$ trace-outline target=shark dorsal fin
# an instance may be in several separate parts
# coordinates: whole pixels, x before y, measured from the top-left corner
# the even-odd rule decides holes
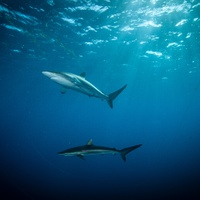
[[[93,145],[92,143],[92,139],[90,139],[87,144],[88,146]]]
[[[79,75],[83,78],[87,77],[86,76],[86,74],[87,73],[83,72]]]

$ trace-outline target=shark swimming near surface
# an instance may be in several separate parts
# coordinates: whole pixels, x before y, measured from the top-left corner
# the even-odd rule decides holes
[[[124,161],[126,161],[126,155],[132,151],[143,145],[141,144],[140,144],[126,148],[119,150],[118,150],[115,148],[103,147],[105,146],[99,146],[93,145],[92,140],[91,138],[86,145],[80,146],[75,147],[64,150],[65,151],[58,152],[59,155],[68,156],[77,156],[82,159],[85,159],[84,156],[92,155],[96,155],[101,154],[101,155],[106,154],[115,154],[119,153]]]
[[[96,87],[91,83],[85,79],[85,72],[84,72],[79,75],[73,74],[74,73],[58,72],[42,71],[43,74],[48,77],[53,81],[54,81],[63,87],[61,92],[64,93],[66,92],[66,89],[71,89],[87,95],[90,97],[96,97],[102,99],[102,100],[105,99],[108,103],[111,108],[113,108],[113,100],[126,88],[127,84],[118,90],[108,95],[105,94]]]

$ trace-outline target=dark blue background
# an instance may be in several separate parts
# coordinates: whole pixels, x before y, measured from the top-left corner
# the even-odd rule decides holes
[[[1,195],[6,199],[13,197],[24,199],[75,199],[79,198],[98,199],[181,199],[185,197],[192,199],[199,199],[200,177],[200,70],[200,32],[199,5],[198,1],[111,1],[64,1],[58,0],[50,1],[17,1],[0,1],[0,145],[1,158],[0,171]],[[46,78],[41,72],[45,70],[62,71],[77,73],[86,72],[86,79],[90,81],[102,91],[108,94],[118,89],[127,83],[127,87],[114,101],[114,108],[110,109],[106,102],[69,90],[65,95],[60,94],[59,86]],[[94,144],[120,149],[142,143],[143,146],[127,155],[127,160],[125,164],[119,155],[90,156],[84,161],[76,157],[67,157],[56,155],[59,151],[76,146],[83,145],[92,138]]]

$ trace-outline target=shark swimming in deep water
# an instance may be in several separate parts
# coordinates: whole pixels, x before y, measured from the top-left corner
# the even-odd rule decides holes
[[[63,87],[62,93],[65,93],[65,89],[71,89],[80,92],[89,96],[90,97],[96,97],[102,99],[102,100],[105,99],[108,103],[111,108],[113,108],[113,100],[126,88],[127,84],[118,90],[108,95],[105,94],[96,87],[91,83],[85,79],[85,75],[84,71],[80,76],[72,73],[61,72],[57,72],[43,71],[42,73],[49,78],[59,84]]]
[[[126,155],[132,151],[143,145],[141,144],[140,144],[126,148],[119,150],[115,149],[117,148],[112,148],[101,146],[99,146],[93,145],[92,140],[91,138],[86,145],[80,146],[75,147],[64,150],[65,151],[58,152],[59,155],[70,156],[77,156],[82,159],[84,159],[84,156],[92,155],[96,155],[101,154],[101,155],[106,154],[115,154],[119,153],[124,161],[126,161]]]

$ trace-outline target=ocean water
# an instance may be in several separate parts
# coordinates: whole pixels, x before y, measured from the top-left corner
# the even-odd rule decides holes
[[[196,0],[171,0],[167,1],[157,0],[53,0],[28,1],[0,0],[0,150],[1,154],[0,171],[0,193],[1,199],[61,200],[66,199],[133,199],[137,200],[148,199],[199,199],[200,177],[200,2]],[[106,94],[112,93],[127,83],[127,88],[113,101],[114,106],[112,110],[105,101],[70,90],[61,95],[59,85],[50,80],[41,73],[46,70],[68,72],[79,74],[86,72],[86,79]],[[86,144],[90,138],[97,145],[120,149],[139,144],[143,146],[128,154],[126,163],[121,159],[120,155],[99,155],[87,156],[85,161],[77,157],[67,157],[56,154],[60,151],[69,148]]]

